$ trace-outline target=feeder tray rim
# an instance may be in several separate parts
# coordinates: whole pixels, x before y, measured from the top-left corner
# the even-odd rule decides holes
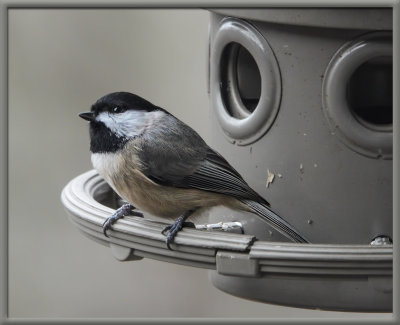
[[[106,218],[115,211],[97,201],[94,197],[100,193],[106,194],[110,189],[106,182],[101,178],[95,170],[91,170],[72,179],[64,188],[61,195],[61,199],[72,223],[80,229],[85,235],[99,243],[111,247],[112,254],[119,260],[126,261],[140,259],[145,257],[168,262],[216,270],[222,274],[258,277],[267,273],[292,274],[299,276],[321,275],[336,276],[392,276],[393,245],[383,245],[379,246],[367,245],[327,244],[300,244],[280,242],[258,241],[254,236],[222,232],[203,231],[185,228],[180,232],[171,246],[174,250],[168,250],[164,241],[166,237],[160,233],[165,224],[138,217],[126,217],[118,221],[108,233],[109,238],[105,237],[102,231],[102,225]],[[256,265],[245,274],[234,264],[240,260],[243,266]]]

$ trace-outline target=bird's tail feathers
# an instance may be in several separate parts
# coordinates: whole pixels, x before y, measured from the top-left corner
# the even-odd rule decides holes
[[[273,227],[288,238],[295,242],[300,243],[309,243],[309,241],[299,234],[297,230],[292,226],[267,207],[267,205],[252,200],[246,199],[241,199],[239,200],[252,210],[259,216],[265,220]]]

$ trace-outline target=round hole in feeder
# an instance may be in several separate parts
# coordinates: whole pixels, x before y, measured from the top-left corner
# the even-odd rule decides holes
[[[253,112],[257,106],[259,102],[261,94],[261,75],[257,64],[253,56],[245,47],[240,44],[235,42],[230,42],[223,51],[221,63],[221,93],[225,105],[231,116],[239,119],[243,119]]]
[[[393,105],[392,101],[393,93],[393,85],[392,80],[393,76],[392,67],[392,57],[382,56],[367,61],[359,66],[350,77],[347,87],[347,100],[351,111],[359,122],[370,128],[379,130],[392,129],[393,117]]]
[[[332,132],[350,149],[365,156],[377,159],[392,159],[393,135],[392,118],[392,60],[393,54],[391,33],[386,31],[368,33],[346,43],[335,53],[328,65],[324,75],[322,88],[323,110]]]
[[[217,119],[225,135],[231,143],[239,145],[247,145],[253,143],[265,134],[272,125],[277,115],[279,109],[281,96],[281,78],[278,63],[272,50],[266,39],[254,26],[243,20],[231,18],[227,18],[222,21],[212,41],[212,49],[210,57],[210,90]]]

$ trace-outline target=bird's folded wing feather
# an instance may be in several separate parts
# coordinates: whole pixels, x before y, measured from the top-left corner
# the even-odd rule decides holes
[[[154,145],[154,139],[148,139],[144,138],[141,147],[140,154],[141,161],[146,162],[142,172],[148,177],[158,184],[183,188],[190,188],[197,189],[230,195],[238,198],[254,200],[269,205],[266,201],[253,190],[248,185],[234,168],[219,154],[205,144],[205,143],[196,132],[189,128],[185,133],[174,136],[174,133],[169,132],[157,138],[157,146]]]

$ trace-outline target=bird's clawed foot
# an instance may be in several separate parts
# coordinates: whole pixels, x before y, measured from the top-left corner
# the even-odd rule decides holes
[[[120,207],[120,208],[116,210],[114,214],[107,218],[103,224],[102,229],[103,227],[103,232],[106,237],[110,237],[107,234],[107,230],[111,229],[111,226],[118,220],[126,216],[130,215],[134,216],[143,217],[143,213],[139,211],[135,210],[136,209],[133,205],[129,204],[125,204]]]
[[[171,250],[170,244],[174,242],[174,239],[178,232],[184,227],[188,227],[195,228],[195,227],[194,223],[185,221],[193,212],[192,209],[181,216],[177,219],[175,221],[172,225],[167,225],[169,226],[164,227],[161,233],[164,235],[168,230],[168,234],[166,236],[165,242],[167,246],[168,249]]]

